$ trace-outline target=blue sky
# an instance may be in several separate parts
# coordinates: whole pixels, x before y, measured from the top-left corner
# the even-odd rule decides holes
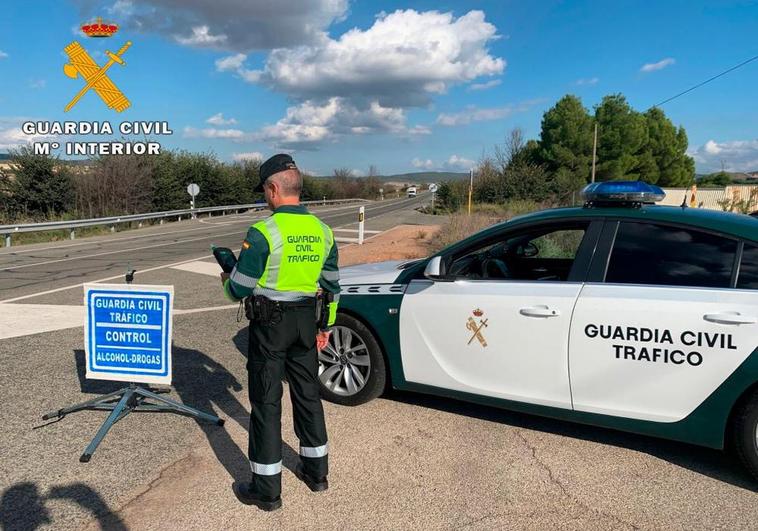
[[[324,175],[341,166],[365,173],[372,164],[385,174],[427,169],[463,171],[505,137],[510,128],[521,127],[529,138],[538,136],[542,113],[568,92],[578,95],[590,109],[606,94],[622,92],[636,109],[643,110],[758,53],[755,36],[758,2],[752,1],[538,1],[455,1],[279,0],[113,0],[39,1],[12,0],[4,2],[0,28],[0,152],[30,140],[18,130],[22,120],[167,120],[175,134],[160,139],[165,147],[217,153],[224,160],[291,150],[302,169]],[[758,60],[662,107],[674,123],[685,126],[698,170],[758,171]],[[83,84],[62,75],[63,47],[77,39],[102,65],[106,48],[115,51],[128,39],[134,43],[124,56],[126,67],[114,65],[108,74],[133,104],[120,115],[109,109],[91,92],[67,114],[62,109]],[[110,39],[89,39],[77,31],[81,23],[98,16],[121,24],[120,32]]]

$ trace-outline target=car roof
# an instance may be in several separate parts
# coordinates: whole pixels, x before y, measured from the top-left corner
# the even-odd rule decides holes
[[[749,240],[758,241],[758,219],[747,215],[697,208],[689,208],[653,205],[644,205],[638,208],[630,207],[575,207],[548,209],[516,217],[497,225],[501,228],[507,225],[572,218],[604,218],[655,221],[689,225],[707,230],[724,233]]]

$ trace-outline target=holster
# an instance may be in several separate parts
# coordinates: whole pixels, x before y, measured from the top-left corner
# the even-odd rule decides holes
[[[316,301],[316,315],[317,325],[319,330],[326,330],[328,327],[330,305],[334,299],[334,294],[327,291],[321,291],[317,294]]]
[[[245,314],[248,319],[259,323],[265,325],[275,324],[281,320],[281,308],[278,302],[271,300],[266,297],[258,295],[253,295],[245,299]]]

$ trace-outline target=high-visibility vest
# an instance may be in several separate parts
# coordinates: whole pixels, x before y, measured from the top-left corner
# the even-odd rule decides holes
[[[279,212],[251,226],[256,229],[265,237],[269,246],[269,254],[264,272],[258,281],[253,293],[277,300],[295,300],[316,295],[318,282],[324,264],[334,243],[333,231],[329,227],[312,214],[300,214]]]

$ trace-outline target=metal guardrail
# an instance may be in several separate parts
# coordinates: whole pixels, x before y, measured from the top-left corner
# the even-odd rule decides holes
[[[84,227],[110,225],[113,233],[116,224],[123,223],[139,222],[158,219],[161,225],[168,218],[178,218],[178,222],[184,217],[194,218],[199,214],[207,213],[210,217],[215,212],[221,212],[223,216],[228,212],[233,212],[254,210],[255,211],[267,208],[265,204],[255,203],[256,204],[234,205],[196,208],[159,212],[75,220],[20,224],[0,225],[0,234],[5,235],[5,246],[10,248],[12,241],[12,234],[58,230],[70,230],[70,239],[75,239],[75,229]],[[309,205],[322,205],[361,202],[369,202],[365,199],[352,198],[348,199],[304,201],[300,204]]]

